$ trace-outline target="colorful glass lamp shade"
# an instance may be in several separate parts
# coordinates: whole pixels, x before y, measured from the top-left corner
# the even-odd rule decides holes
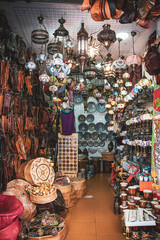
[[[116,35],[114,31],[110,29],[110,25],[109,24],[105,24],[101,27],[103,27],[103,30],[102,31],[98,33],[97,38],[98,41],[103,44],[103,45],[106,49],[110,49],[109,48],[116,40]]]
[[[119,38],[118,39],[118,44],[119,54],[119,58],[113,62],[113,69],[118,73],[122,73],[126,70],[127,66],[126,61],[125,61],[123,56],[120,55],[120,42],[123,40]]]
[[[133,44],[133,55],[128,56],[126,60],[127,65],[130,66],[133,70],[137,70],[135,69],[142,64],[142,57],[138,55],[135,54],[134,47],[134,37],[136,36],[136,32],[132,31],[131,33]]]
[[[87,58],[88,42],[88,34],[84,27],[84,23],[81,23],[81,28],[77,35],[78,45],[78,59],[82,68],[82,72],[83,72],[85,64],[86,64]]]
[[[113,69],[113,64],[112,66],[113,60],[111,57],[111,54],[109,53],[108,52],[106,60],[104,64],[104,74],[107,78],[109,80],[113,80],[113,77],[114,79],[116,75],[114,70]]]

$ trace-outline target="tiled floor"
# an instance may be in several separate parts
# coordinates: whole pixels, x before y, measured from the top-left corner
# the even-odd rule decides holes
[[[87,190],[86,195],[92,195],[94,198],[84,198],[80,199],[76,206],[70,209],[68,214],[65,220],[66,220],[68,227],[68,234],[66,240],[125,240],[125,237],[121,234],[120,217],[119,215],[114,215],[113,210],[113,194],[108,183],[108,174],[97,174],[92,178],[87,181]]]

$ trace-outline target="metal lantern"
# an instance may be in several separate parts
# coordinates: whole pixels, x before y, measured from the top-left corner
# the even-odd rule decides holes
[[[133,55],[128,56],[126,60],[127,65],[130,66],[133,70],[137,70],[135,69],[142,64],[142,57],[138,55],[135,54],[134,47],[134,37],[136,36],[136,32],[132,31],[131,33],[133,44]]]
[[[78,45],[78,58],[80,63],[82,67],[82,71],[83,71],[85,63],[86,63],[87,59],[88,42],[88,34],[84,27],[84,23],[81,23],[81,28],[77,35]]]
[[[38,29],[32,31],[31,36],[32,42],[36,43],[37,44],[46,44],[49,40],[49,34],[44,24],[43,23],[44,18],[40,15],[38,18],[39,24],[40,25]]]
[[[120,55],[120,42],[123,40],[119,38],[118,39],[118,44],[119,54],[119,58],[113,62],[113,68],[116,72],[121,74],[122,73],[124,72],[127,67],[126,62],[124,59],[124,57]]]
[[[89,61],[86,67],[84,68],[84,72],[87,79],[92,80],[94,78],[97,71],[97,67],[96,69],[95,64],[93,61]]]
[[[104,64],[104,74],[107,78],[109,80],[113,80],[114,79],[116,75],[114,70],[113,69],[112,62],[113,64],[113,59],[111,58],[111,54],[109,53],[108,52],[106,60]]]
[[[53,55],[56,53],[62,53],[63,47],[61,40],[60,42],[59,39],[55,37],[56,38],[53,38],[49,44],[48,43],[47,50],[48,54]],[[53,34],[54,36],[56,35],[54,34]]]
[[[109,49],[109,48],[116,40],[116,35],[114,31],[110,29],[110,25],[109,24],[105,24],[101,27],[103,27],[103,30],[100,32],[99,33],[97,36],[97,40],[101,43],[102,43],[105,48],[108,49]]]
[[[73,44],[70,38],[68,36],[68,40],[67,38],[64,48],[66,49],[67,55],[71,55],[73,52]]]
[[[66,21],[65,18],[64,20],[62,16],[58,21],[60,23],[60,27],[56,30],[55,31],[55,37],[58,37],[61,42],[63,43],[66,38],[69,34],[68,30],[66,30],[64,26],[63,26]]]

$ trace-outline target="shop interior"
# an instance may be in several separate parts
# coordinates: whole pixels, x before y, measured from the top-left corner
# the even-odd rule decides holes
[[[9,0],[0,2],[0,182],[0,240],[126,240],[156,240],[160,239],[160,129],[160,0],[44,0],[29,0],[23,1]]]

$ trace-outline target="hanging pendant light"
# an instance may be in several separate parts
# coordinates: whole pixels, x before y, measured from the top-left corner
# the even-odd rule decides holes
[[[122,40],[123,39],[118,38],[118,44],[119,54],[119,58],[113,62],[113,68],[117,73],[122,74],[125,70],[127,68],[126,61],[125,61],[123,56],[120,55],[120,44]]]
[[[87,58],[88,42],[88,34],[84,27],[84,23],[81,23],[81,28],[77,35],[78,45],[78,59],[82,68],[82,72],[83,72],[85,64],[86,64]]]
[[[68,39],[66,41],[64,48],[66,49],[67,55],[72,55],[73,51],[73,44],[69,36],[68,35]]]
[[[127,57],[126,62],[128,66],[129,66],[135,71],[137,67],[141,65],[142,63],[142,57],[138,55],[135,54],[134,45],[134,37],[136,36],[136,32],[132,31],[131,33],[133,45],[133,55],[129,55],[131,56]]]
[[[35,71],[36,67],[36,63],[35,65],[34,60],[32,56],[31,56],[29,61],[25,64],[25,68],[28,70],[29,70],[30,75],[32,75],[34,69]]]
[[[91,36],[90,41],[88,45],[88,56],[92,59],[94,59],[99,53],[99,46],[100,45],[96,44],[96,39],[92,39],[94,38]]]
[[[96,72],[98,71],[96,67],[95,68],[95,63],[93,61],[89,60],[86,67],[84,68],[84,72],[87,79],[92,80],[95,76]]]
[[[55,31],[55,37],[58,37],[60,42],[64,43],[66,39],[69,34],[68,30],[63,26],[66,21],[65,18],[64,20],[62,16],[58,21],[60,24],[59,28],[56,30]]]
[[[103,27],[103,30],[102,31],[98,33],[97,38],[98,41],[103,44],[103,45],[106,49],[110,49],[109,48],[116,40],[116,35],[114,31],[110,29],[110,25],[109,24],[105,24],[101,27]]]
[[[37,44],[44,44],[48,43],[49,39],[49,34],[44,24],[43,23],[44,18],[43,18],[41,14],[38,18],[39,24],[39,25],[38,29],[32,31],[31,36],[32,42],[36,43]]]
[[[57,53],[62,53],[63,47],[62,42],[58,40],[60,39],[56,37],[55,34],[56,33],[53,33],[54,37],[50,42],[47,47],[47,50],[48,54],[53,55]]]
[[[104,63],[104,75],[106,76],[107,80],[111,81],[112,80],[116,77],[116,74],[113,68],[113,64],[112,66],[113,62],[113,58],[112,60],[111,55],[109,52],[107,55],[107,57]]]

